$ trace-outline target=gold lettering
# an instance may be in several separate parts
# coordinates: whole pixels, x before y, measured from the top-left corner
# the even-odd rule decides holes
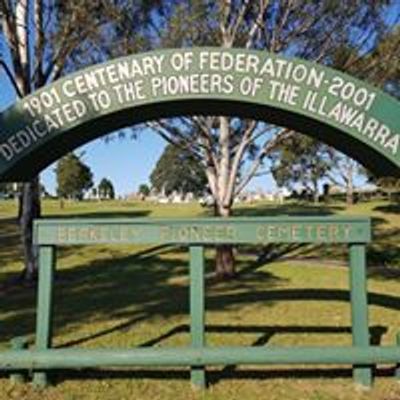
[[[104,226],[100,228],[100,241],[105,242],[109,240],[109,229],[106,227]]]
[[[322,241],[326,240],[326,226],[321,225],[317,225],[316,230],[316,237],[318,241]]]
[[[78,237],[80,241],[87,241],[89,236],[89,232],[87,227],[83,227],[79,229],[78,233]]]
[[[131,228],[131,235],[135,237],[138,237],[139,236],[141,231],[140,230],[139,228]]]
[[[329,240],[334,241],[338,240],[340,236],[339,233],[339,226],[336,224],[331,224],[328,229],[329,234]]]
[[[57,236],[58,238],[58,242],[67,242],[68,240],[67,229],[62,227],[59,227]]]
[[[93,227],[89,229],[89,235],[88,233],[89,239],[89,240],[94,241],[98,241],[99,239],[99,232],[97,228],[95,227]]]
[[[267,228],[267,241],[271,241],[276,240],[277,236],[277,227],[273,225],[268,225]]]
[[[299,241],[300,239],[300,226],[298,224],[295,224],[291,225],[291,239],[294,241]]]
[[[215,228],[215,240],[218,241],[222,241],[227,238],[226,231],[226,227],[224,226],[218,226],[216,227]]]
[[[122,228],[121,226],[120,235],[121,233],[120,237],[120,241],[126,242],[127,240],[128,242],[129,236],[129,232],[128,227],[124,226]]]
[[[232,226],[228,226],[227,229],[227,237],[232,240],[236,239],[237,235],[236,229]]]
[[[212,241],[213,237],[212,227],[210,226],[205,226],[203,229],[203,239],[206,241]]]
[[[311,225],[306,225],[305,224],[304,229],[306,233],[306,240],[312,240],[312,236],[313,226]]]
[[[281,240],[288,237],[289,229],[289,227],[285,225],[280,225],[278,229],[278,238]]]
[[[200,241],[201,241],[202,237],[201,232],[202,234],[202,231],[200,227],[194,226],[191,230],[191,240]]]
[[[346,240],[347,238],[347,241],[350,237],[351,230],[351,226],[347,224],[345,224],[343,230],[344,228],[344,234]]]
[[[190,227],[181,227],[178,232],[178,236],[179,240],[186,241],[188,241],[190,236]]]
[[[256,240],[259,241],[263,241],[265,234],[265,230],[264,226],[259,226],[258,228],[257,226],[256,233]]]
[[[169,240],[170,238],[170,228],[168,227],[161,227],[160,230],[160,239],[163,240]]]
[[[76,241],[77,237],[76,232],[77,234],[77,229],[75,227],[72,227],[68,228],[68,241],[71,242]]]

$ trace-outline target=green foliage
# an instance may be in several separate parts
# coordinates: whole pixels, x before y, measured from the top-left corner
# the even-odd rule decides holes
[[[318,195],[318,183],[325,177],[333,165],[329,156],[329,147],[309,137],[300,134],[293,137],[281,144],[274,155],[274,165],[272,169],[273,176],[279,186],[286,186],[293,189],[296,184],[300,184],[303,188],[307,189],[316,196]]]
[[[355,48],[348,45],[343,45],[338,47],[333,57],[332,66],[337,69],[345,70],[346,72],[363,80],[366,80],[385,90],[398,99],[400,98],[400,61],[397,55],[400,48],[400,27],[398,27],[392,31],[387,32],[377,44],[375,48],[368,53],[361,57]]]
[[[114,187],[110,179],[104,178],[103,177],[98,186],[98,190],[97,193],[100,199],[107,199],[111,200],[115,198],[115,192]]]
[[[400,180],[399,178],[391,177],[381,177],[376,180],[376,183],[379,188],[388,196],[390,202],[392,199],[392,195],[396,193],[400,193]]]
[[[146,184],[141,184],[139,187],[138,192],[139,194],[144,196],[147,197],[150,193],[150,189],[148,185]]]
[[[57,164],[56,170],[57,186],[57,193],[59,197],[77,199],[82,199],[84,192],[91,188],[93,185],[93,176],[89,167],[81,161],[79,157],[73,153],[69,153],[61,159]]]
[[[168,195],[175,191],[185,194],[191,192],[197,195],[204,193],[206,189],[207,182],[204,170],[201,166],[198,161],[180,147],[169,144],[165,149],[162,155],[158,161],[150,177],[151,185],[159,192],[163,192]]]

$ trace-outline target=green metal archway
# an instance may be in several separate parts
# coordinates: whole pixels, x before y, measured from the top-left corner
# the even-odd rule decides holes
[[[27,181],[67,152],[86,142],[115,130],[148,120],[183,115],[229,115],[256,119],[291,128],[324,141],[357,160],[375,174],[400,176],[400,103],[372,86],[329,68],[301,60],[279,57],[265,52],[240,49],[194,48],[163,50],[134,55],[93,66],[67,76],[21,100],[0,115],[0,181]]]

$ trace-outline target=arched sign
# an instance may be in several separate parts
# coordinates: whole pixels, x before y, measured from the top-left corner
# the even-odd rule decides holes
[[[400,103],[372,86],[329,68],[301,60],[279,57],[265,52],[240,49],[202,48],[160,50],[121,58],[87,68],[67,76],[21,100],[0,115],[0,180],[17,181],[28,180],[58,158],[81,144],[117,129],[148,120],[183,115],[230,115],[257,119],[288,127],[317,138],[337,148],[360,162],[377,175],[400,175]]]

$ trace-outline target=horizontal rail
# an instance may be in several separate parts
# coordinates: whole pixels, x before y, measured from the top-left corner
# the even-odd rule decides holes
[[[371,226],[369,218],[359,217],[284,217],[243,218],[167,219],[91,219],[48,219],[36,220],[34,226],[34,240],[36,244],[45,245],[74,244],[121,243],[154,244],[209,244],[228,243],[232,244],[249,243],[254,244],[279,243],[366,243],[371,241]]]
[[[310,347],[285,348],[275,347],[207,347],[199,349],[189,348],[142,348],[129,350],[115,349],[54,349],[35,351],[25,350],[0,352],[0,370],[86,368],[96,367],[127,366],[191,366],[237,364],[357,364],[362,365],[382,363],[400,363],[400,347],[392,346],[383,347],[375,346],[367,347]]]

